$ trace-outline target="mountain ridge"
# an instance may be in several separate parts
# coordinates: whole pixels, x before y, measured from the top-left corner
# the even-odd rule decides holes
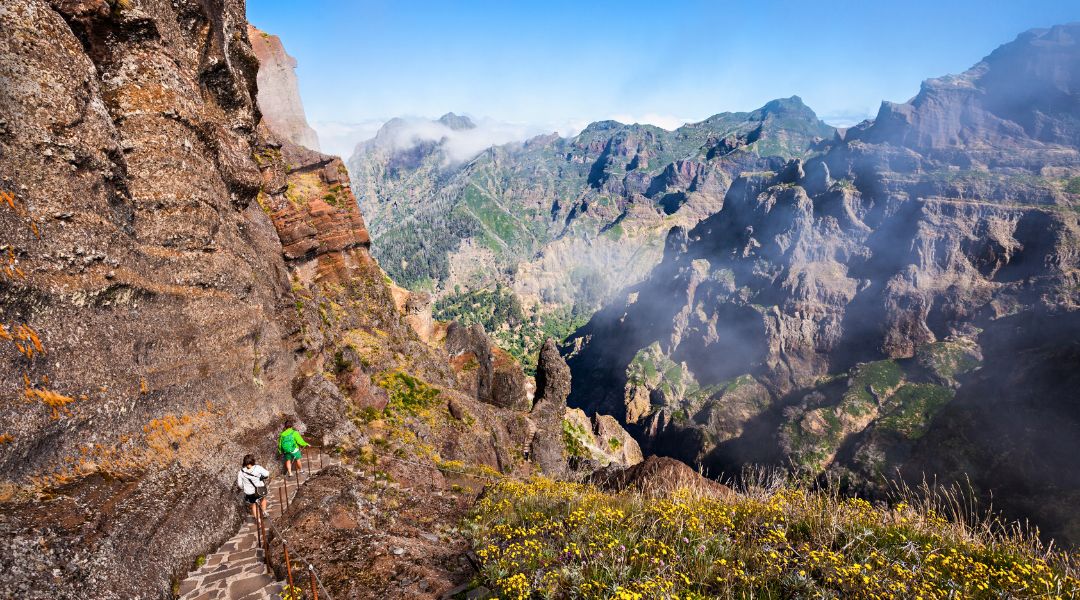
[[[1058,132],[1071,130],[1078,104],[1066,103],[1058,113],[1039,112],[1039,127],[1027,129],[1005,118],[995,78],[1036,78],[1049,71],[1051,81],[1035,87],[1073,90],[1080,77],[1061,79],[1060,73],[1080,74],[1079,24],[1021,34],[962,76],[930,80],[909,104],[884,104],[878,118],[847,130],[817,156],[791,161],[771,173],[743,174],[729,186],[721,210],[689,229],[675,228],[668,235],[664,260],[643,283],[625,290],[568,340],[566,349],[575,380],[584,384],[571,394],[570,405],[613,414],[629,427],[647,452],[671,455],[714,472],[736,472],[745,463],[790,465],[809,474],[836,477],[865,494],[883,494],[881,483],[897,473],[915,485],[925,473],[952,482],[969,474],[977,489],[1013,516],[1034,518],[1053,537],[1076,540],[1077,521],[1065,515],[1049,490],[1074,500],[1080,488],[1066,457],[1077,449],[1067,441],[1079,431],[1070,376],[1054,370],[1074,355],[1067,333],[1033,340],[1020,332],[1032,328],[1074,331],[1077,312],[1080,185],[1080,147],[1058,143]],[[1055,421],[1052,430],[1074,432],[1043,440],[1024,424]],[[1055,470],[1024,467],[1032,453],[1040,454]],[[1008,347],[1018,352],[1015,372],[1003,367]],[[1023,104],[1010,114],[1022,119],[1034,114]],[[1028,75],[1013,74],[1013,62],[1032,69]],[[1059,61],[1047,68],[1046,56]]]
[[[779,168],[783,161],[770,155],[804,156],[815,151],[813,146],[835,133],[796,97],[774,101],[753,112],[721,114],[669,131],[655,126],[604,121],[592,123],[571,139],[549,134],[518,143],[489,147],[466,162],[449,163],[442,148],[446,140],[432,139],[394,150],[376,149],[372,142],[361,143],[349,163],[355,191],[369,220],[378,258],[391,276],[405,286],[433,291],[437,300],[457,304],[464,293],[503,284],[525,308],[529,323],[523,328],[513,322],[501,332],[501,342],[521,355],[530,355],[542,340],[530,333],[542,328],[562,327],[577,315],[585,315],[619,287],[638,280],[660,258],[663,234],[671,225],[691,226],[718,209],[727,185],[738,171]]]

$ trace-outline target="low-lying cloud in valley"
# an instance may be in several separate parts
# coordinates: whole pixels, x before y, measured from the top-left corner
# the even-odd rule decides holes
[[[323,121],[313,123],[325,152],[348,158],[352,155],[358,144],[377,143],[396,152],[406,151],[424,142],[439,142],[448,163],[452,164],[470,160],[488,148],[509,143],[523,142],[538,135],[554,133],[564,137],[574,137],[592,121],[585,119],[567,119],[559,122],[539,123],[520,123],[501,121],[490,118],[476,118],[449,113],[440,120],[421,117],[400,117],[387,120],[374,119],[351,123]],[[624,123],[650,124],[669,130],[673,130],[695,119],[652,113],[642,115],[618,114],[608,118]]]
[[[433,120],[413,117],[399,118],[389,121],[379,130],[374,143],[387,146],[396,152],[407,150],[423,142],[439,142],[448,163],[457,163],[469,160],[491,146],[523,141],[538,134],[551,132],[537,126],[502,122],[490,119],[474,120],[449,114],[440,120]]]

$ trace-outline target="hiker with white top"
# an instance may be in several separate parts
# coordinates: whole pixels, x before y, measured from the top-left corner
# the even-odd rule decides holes
[[[263,467],[257,464],[253,455],[249,454],[244,456],[242,466],[237,476],[237,487],[241,489],[245,495],[245,501],[250,505],[253,516],[258,520],[260,515],[255,504],[260,505],[264,514],[267,509],[267,487],[265,481],[270,478],[270,473]]]

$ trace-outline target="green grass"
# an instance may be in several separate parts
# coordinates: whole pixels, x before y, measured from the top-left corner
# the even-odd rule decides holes
[[[374,383],[388,392],[389,400],[383,414],[389,420],[401,419],[410,416],[417,416],[435,406],[440,395],[440,391],[419,379],[401,371],[390,371],[377,378]]]
[[[909,439],[918,439],[925,434],[933,417],[954,397],[955,393],[952,389],[943,386],[927,383],[910,383],[902,386],[888,399],[888,405],[894,407],[883,417],[878,420],[878,426],[898,433]]]
[[[469,185],[465,190],[463,196],[464,202],[490,234],[498,238],[501,243],[508,247],[517,247],[522,243],[521,226],[515,218],[474,185]]]
[[[853,371],[848,394],[845,394],[845,399],[850,394],[866,402],[875,402],[874,398],[870,391],[872,389],[880,395],[885,394],[894,389],[900,384],[903,376],[903,368],[894,360],[883,360],[863,364],[856,367]],[[856,409],[854,404],[851,409]]]

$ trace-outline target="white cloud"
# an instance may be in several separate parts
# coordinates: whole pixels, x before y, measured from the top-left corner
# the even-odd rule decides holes
[[[657,113],[647,113],[640,115],[619,114],[610,118],[622,123],[633,124],[633,123],[644,124],[650,124],[668,130],[674,130],[689,122],[694,122],[698,120]]]
[[[358,142],[372,138],[385,121],[385,119],[368,119],[357,122],[325,121],[315,121],[310,124],[316,131],[318,135],[322,152],[340,157],[344,160],[348,159]]]
[[[871,110],[851,108],[833,111],[819,117],[823,121],[829,125],[842,128],[853,126],[867,119],[871,119],[875,117],[875,113]]]
[[[469,160],[492,146],[524,141],[538,135],[556,133],[563,137],[573,137],[590,124],[591,120],[578,118],[535,124],[508,122],[487,118],[473,118],[476,127],[472,129],[455,130],[433,119],[421,117],[400,117],[395,125],[383,131],[381,142],[399,151],[408,149],[421,142],[440,141],[448,162],[455,163]],[[311,124],[318,134],[323,152],[337,155],[346,160],[352,155],[357,144],[373,139],[388,121],[384,119],[369,119],[357,122],[316,121]],[[651,124],[671,131],[692,120],[668,115],[648,113],[641,115],[621,114],[609,117],[620,122]]]
[[[436,120],[412,117],[398,119],[391,125],[380,130],[378,140],[380,144],[385,144],[397,151],[406,150],[422,142],[435,141],[440,143],[448,163],[455,163],[469,160],[490,147],[515,142],[520,142],[543,133],[550,133],[552,129],[525,124],[503,122],[485,118],[474,120],[476,127],[469,129],[454,129]]]

